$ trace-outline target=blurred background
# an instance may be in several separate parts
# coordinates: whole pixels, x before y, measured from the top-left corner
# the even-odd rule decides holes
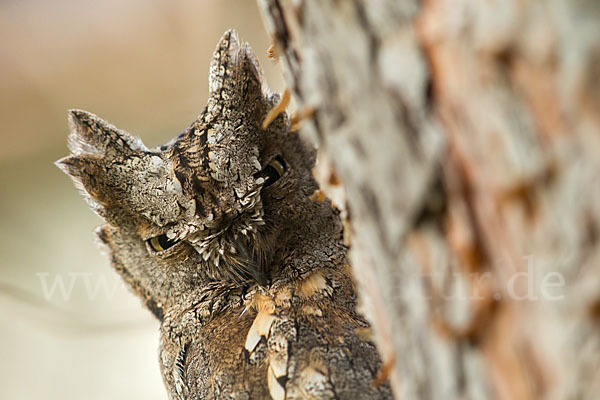
[[[207,82],[209,61],[218,40],[225,30],[233,27],[254,48],[265,72],[269,87],[276,92],[284,88],[279,66],[265,56],[270,43],[255,2],[244,0],[131,0],[127,1],[55,0],[5,0],[0,3],[0,236],[3,247],[0,258],[0,312],[2,324],[0,336],[0,395],[1,399],[166,399],[157,361],[159,324],[122,283],[94,242],[93,229],[102,221],[90,211],[68,177],[53,165],[54,161],[68,154],[66,140],[68,132],[66,113],[69,108],[85,109],[138,136],[149,146],[160,145],[188,126],[203,109],[207,98]]]

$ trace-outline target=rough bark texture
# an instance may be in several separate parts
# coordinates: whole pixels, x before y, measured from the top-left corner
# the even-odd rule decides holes
[[[284,69],[287,82],[301,110],[315,109],[314,117],[301,128],[319,144],[325,159],[345,187],[349,215],[354,273],[361,289],[364,311],[371,321],[382,358],[392,366],[389,377],[397,399],[488,398],[505,399],[562,398],[592,398],[600,393],[600,184],[600,3],[594,0],[502,1],[458,0],[297,0],[258,0]],[[334,176],[321,182],[331,189]]]

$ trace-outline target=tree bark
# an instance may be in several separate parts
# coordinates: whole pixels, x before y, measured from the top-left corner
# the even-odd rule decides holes
[[[319,145],[328,174],[321,174],[321,184],[342,208],[346,206],[352,242],[351,257],[363,307],[374,328],[374,337],[383,359],[391,368],[388,375],[397,399],[493,398],[498,399],[593,398],[600,393],[600,153],[600,3],[593,0],[505,1],[453,0],[259,0],[268,31],[272,34],[277,54],[282,61],[286,80],[302,114],[314,109],[314,116],[300,128]],[[340,199],[337,177],[342,181],[346,199]]]

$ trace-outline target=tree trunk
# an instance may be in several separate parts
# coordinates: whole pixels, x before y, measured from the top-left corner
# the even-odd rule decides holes
[[[258,0],[301,115],[315,113],[300,129],[319,144],[323,156],[320,167],[331,172],[319,175],[323,188],[347,212],[352,242],[351,257],[363,307],[374,328],[374,335],[397,399],[493,398],[498,399],[595,398],[600,392],[600,3],[594,0],[496,1],[466,0]],[[345,191],[345,200],[339,196],[338,176]]]

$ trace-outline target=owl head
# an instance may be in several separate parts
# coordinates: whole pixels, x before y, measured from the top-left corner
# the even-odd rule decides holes
[[[220,40],[210,65],[208,104],[198,118],[183,132],[164,145],[156,148],[147,148],[141,140],[86,111],[72,109],[69,113],[71,155],[58,161],[57,165],[69,175],[84,194],[93,210],[107,222],[96,231],[100,241],[107,246],[114,266],[157,316],[163,315],[164,309],[191,290],[216,282],[232,286],[251,285],[270,285],[290,267],[299,246],[337,226],[331,204],[311,201],[308,197],[318,188],[311,174],[316,151],[294,133],[290,133],[288,116],[282,113],[264,130],[261,125],[266,115],[278,102],[279,97],[264,90],[261,70],[250,47],[240,43],[235,32],[228,30]]]

